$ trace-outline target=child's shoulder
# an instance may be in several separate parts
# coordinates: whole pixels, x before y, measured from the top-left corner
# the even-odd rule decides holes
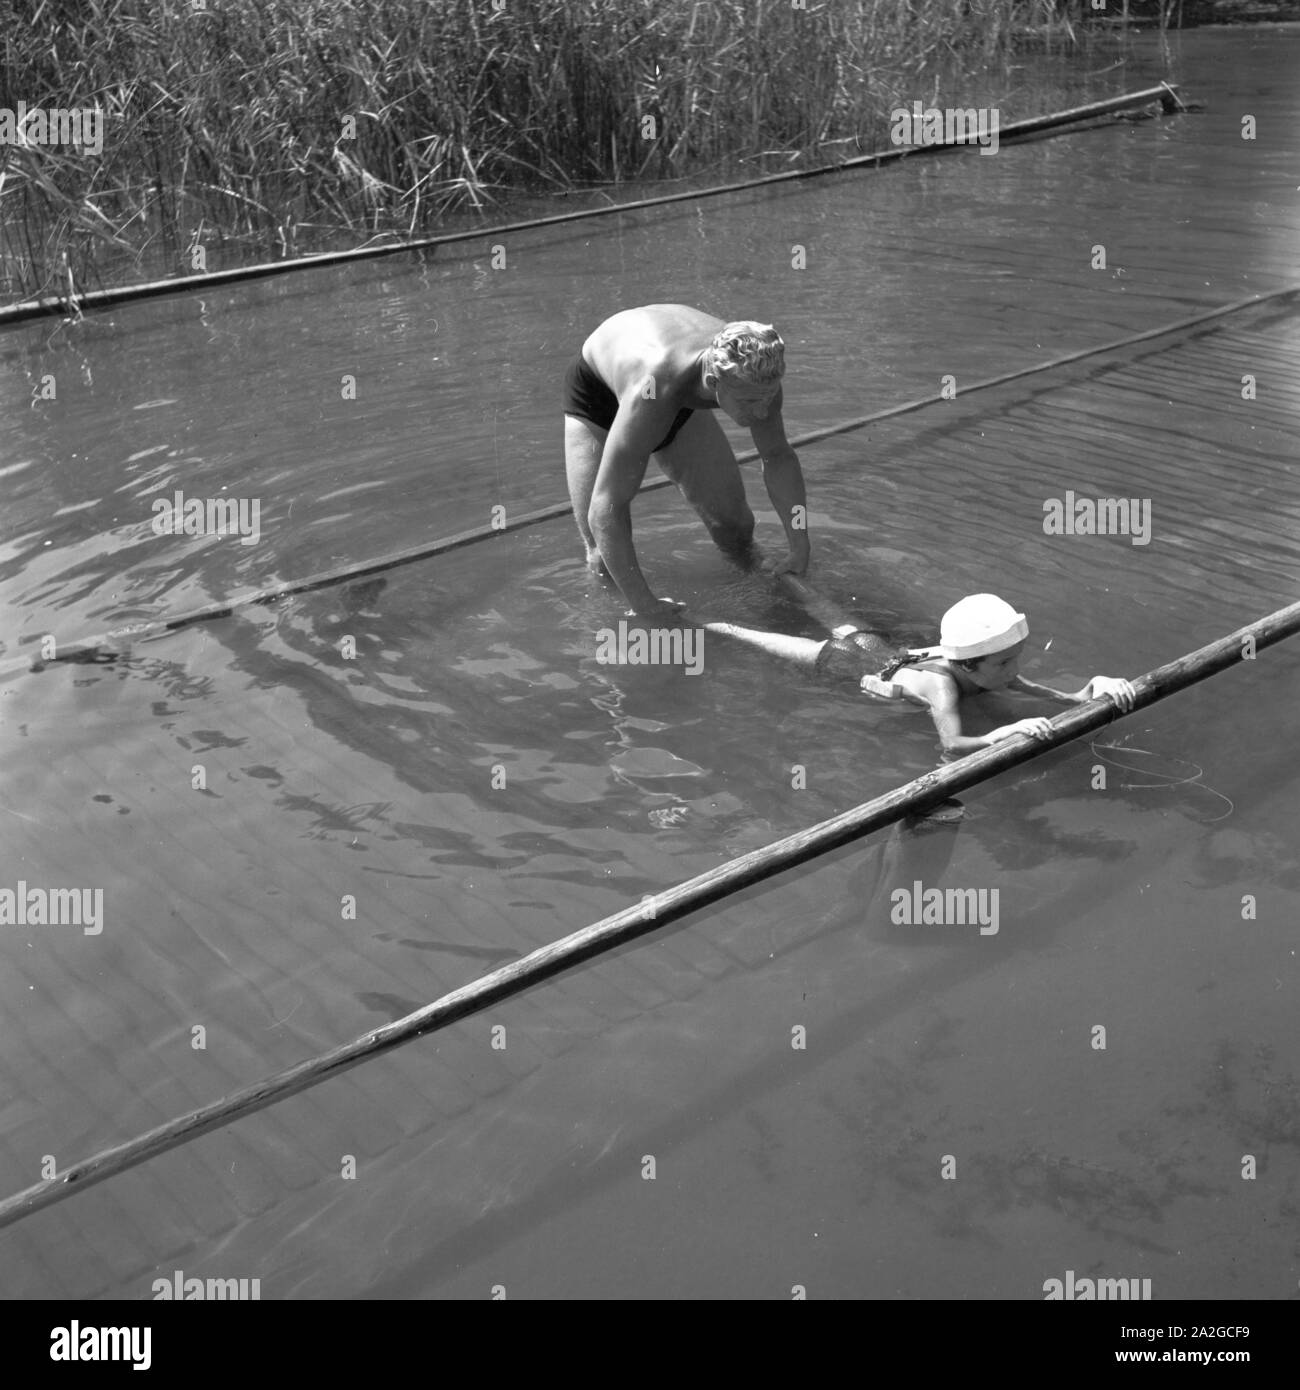
[[[892,675],[892,683],[916,702],[930,704],[937,700],[959,696],[960,690],[946,659],[936,648],[909,653],[916,658],[898,668]]]

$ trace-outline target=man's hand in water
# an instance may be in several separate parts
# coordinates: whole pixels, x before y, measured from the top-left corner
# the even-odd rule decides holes
[[[1098,675],[1093,677],[1089,684],[1082,689],[1076,697],[1080,703],[1107,695],[1111,697],[1120,710],[1126,712],[1132,708],[1136,700],[1136,691],[1130,682],[1121,678],[1110,678]]]
[[[787,538],[790,543],[790,554],[776,568],[776,574],[808,574],[808,563],[812,556],[812,543],[808,538],[808,531],[787,531]]]

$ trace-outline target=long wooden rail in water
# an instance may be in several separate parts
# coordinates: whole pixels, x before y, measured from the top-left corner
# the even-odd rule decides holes
[[[506,518],[501,524],[474,528],[407,549],[236,595],[226,600],[167,617],[140,621],[104,633],[60,643],[52,662],[88,662],[111,658],[114,647],[167,635],[202,622],[222,619],[245,607],[269,605],[294,596],[379,574],[573,513],[568,501]],[[965,385],[958,393],[958,398],[1161,337],[1185,331],[1220,318],[1279,299],[1300,295],[1300,284],[1293,284],[1273,291],[1252,295],[1169,323]],[[939,392],[799,435],[789,442],[796,448],[866,427],[870,424],[944,403],[947,398]],[[24,671],[41,672],[49,663],[35,655],[0,663],[0,682]],[[642,484],[637,495],[676,484],[665,476]],[[759,457],[756,450],[736,454],[739,463],[751,462]]]
[[[1107,696],[1055,715],[1049,739],[1041,740],[1019,734],[927,774],[849,811],[720,866],[543,947],[448,994],[412,1014],[72,1166],[59,1175],[0,1201],[0,1227],[8,1225],[167,1151],[325,1081],[369,1059],[470,1016],[593,957],[861,837],[1114,721],[1120,710]],[[1299,601],[1136,679],[1134,712],[1205,679],[1300,631]]]
[[[98,308],[340,264],[434,248],[443,245],[510,234],[570,222],[745,191],[771,184],[814,178],[894,162],[903,158],[961,148],[965,142],[956,141],[888,149],[813,168],[788,171],[742,182],[681,191],[650,198],[378,246],[368,246],[126,286],[75,294],[70,298],[57,295],[0,307],[0,326],[52,314]],[[1167,115],[1187,110],[1176,85],[1164,82],[1157,86],[1005,125],[998,130],[999,142],[1006,142],[1157,103]]]

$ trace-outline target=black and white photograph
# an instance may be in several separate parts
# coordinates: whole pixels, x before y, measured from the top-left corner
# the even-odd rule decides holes
[[[946,1357],[919,1305],[985,1305],[1007,1336],[1042,1337],[1094,1364],[1260,1362],[1265,1323],[1300,1292],[1300,5],[1296,0],[0,0],[0,1284],[34,1361],[175,1372],[242,1365],[233,1336],[276,1304],[306,1338],[341,1300],[412,1336],[417,1302],[838,1302],[887,1304],[913,1356]],[[210,1345],[167,1340],[202,1316]]]

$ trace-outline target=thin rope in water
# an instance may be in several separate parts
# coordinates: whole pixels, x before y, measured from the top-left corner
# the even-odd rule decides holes
[[[573,513],[571,503],[563,502],[517,516],[374,559],[318,573],[299,580],[258,589],[178,615],[129,625],[58,646],[57,653],[49,661],[89,661],[109,659],[102,652],[124,643],[158,637],[201,622],[227,617],[242,608],[271,604],[296,595],[384,572]],[[1238,300],[1156,328],[1145,330],[1095,347],[1064,354],[1032,366],[980,380],[959,389],[955,398],[937,393],[801,435],[790,441],[792,447],[802,447],[883,421],[1141,343],[1186,330],[1271,301],[1300,294],[1300,283]],[[46,659],[33,657],[0,665],[0,681],[20,672],[45,670]],[[637,495],[672,485],[670,478],[659,478],[643,484]],[[739,463],[750,462],[760,457],[755,450],[736,455]]]
[[[1165,779],[1151,782],[1123,782],[1116,784],[1123,789],[1155,789],[1170,790],[1176,787],[1191,784],[1228,804],[1228,810],[1219,816],[1210,818],[1202,823],[1216,823],[1234,814],[1235,804],[1232,799],[1203,783],[1204,769],[1191,761],[1125,744],[1101,744],[1090,742],[1090,750],[1102,761],[1122,770]],[[1146,756],[1166,758],[1195,769],[1191,775],[1176,778],[1151,768],[1137,768],[1106,755],[1103,749],[1113,752],[1120,752]]]

